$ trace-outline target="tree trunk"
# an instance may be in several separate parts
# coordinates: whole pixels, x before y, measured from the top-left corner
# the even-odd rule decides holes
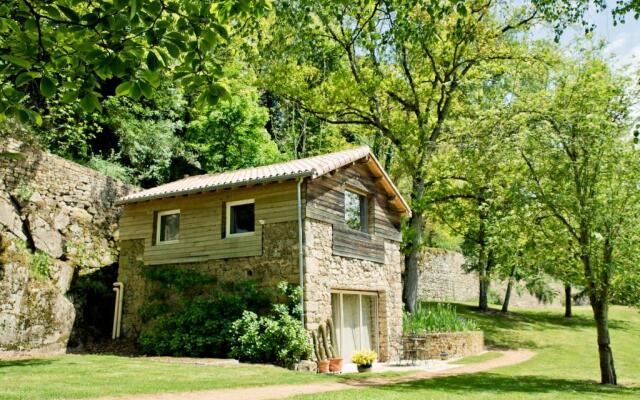
[[[480,247],[478,254],[478,264],[479,286],[479,299],[478,306],[481,311],[488,311],[488,294],[489,284],[487,267],[488,265],[488,257],[486,256],[484,224],[484,218],[482,214],[480,216],[480,223],[478,233],[478,243]]]
[[[479,304],[478,306],[481,311],[488,311],[488,285],[486,284],[486,280],[484,276],[481,275],[479,279]]]
[[[612,350],[610,344],[610,338],[608,324],[608,305],[605,301],[596,298],[596,296],[592,294],[590,297],[592,308],[596,322],[597,332],[597,338],[601,376],[601,383],[606,384],[617,385],[617,378],[615,370]]]
[[[425,226],[425,221],[423,213],[421,209],[414,209],[410,222],[410,227],[412,235],[409,244],[407,253],[405,257],[405,270],[403,292],[403,300],[406,310],[410,313],[414,313],[416,309],[417,303],[418,281],[419,277],[418,268],[419,255],[422,244],[422,238]],[[424,184],[420,178],[414,178],[412,196],[413,204],[419,204],[424,192]]]
[[[512,267],[509,278],[508,283],[505,294],[504,299],[502,306],[501,312],[506,313],[508,312],[509,304],[513,286],[515,281],[515,278],[517,270],[517,266],[514,264]]]
[[[565,284],[564,288],[565,294],[565,313],[564,317],[567,318],[571,318],[572,316],[572,302],[571,289],[572,289],[570,284]]]

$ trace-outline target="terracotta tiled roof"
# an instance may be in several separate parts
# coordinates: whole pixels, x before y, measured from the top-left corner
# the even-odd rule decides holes
[[[362,146],[353,149],[274,164],[213,174],[207,174],[189,177],[128,195],[119,199],[117,204],[123,204],[134,203],[149,200],[216,190],[252,184],[269,182],[304,177],[316,178],[356,161],[368,157],[374,162],[387,184],[393,191],[390,195],[395,196],[400,200],[406,212],[411,213],[408,206],[385,172],[381,168],[379,163],[371,153],[368,146]]]

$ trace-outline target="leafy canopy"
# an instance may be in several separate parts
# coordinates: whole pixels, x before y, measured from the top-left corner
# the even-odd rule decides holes
[[[228,92],[221,80],[226,44],[234,33],[249,25],[254,18],[262,16],[269,8],[268,0],[233,0],[211,1],[189,0],[89,0],[7,0],[0,6],[0,117],[13,116],[24,122],[41,123],[40,111],[46,108],[46,101],[58,92],[65,103],[78,102],[86,112],[101,108],[100,99],[109,93],[136,98],[149,97],[162,80],[168,78],[178,82],[190,92],[198,94],[200,104],[213,104]]]

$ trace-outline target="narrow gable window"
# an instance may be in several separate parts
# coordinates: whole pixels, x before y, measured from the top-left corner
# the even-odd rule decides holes
[[[368,232],[367,221],[367,200],[366,196],[349,190],[345,190],[345,222],[348,227],[352,229],[364,232]]]
[[[255,229],[255,203],[254,199],[250,199],[246,200],[229,202],[226,205],[226,237],[249,235],[254,233]]]
[[[180,210],[172,210],[168,211],[158,212],[156,226],[156,244],[177,242],[179,238],[180,224]]]

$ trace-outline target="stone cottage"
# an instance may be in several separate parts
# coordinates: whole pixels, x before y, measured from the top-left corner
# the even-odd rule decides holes
[[[139,269],[141,264],[148,266],[167,264],[180,265],[228,281],[251,278],[272,286],[282,280],[302,284],[304,319],[307,328],[314,329],[330,317],[334,320],[339,351],[346,359],[357,349],[372,349],[377,351],[381,360],[389,359],[393,342],[402,334],[401,271],[404,263],[400,248],[401,237],[400,220],[411,213],[410,208],[367,146],[344,151],[271,165],[228,172],[190,177],[123,197],[117,203],[124,206],[120,222],[121,247],[119,277],[124,286],[124,302],[122,320],[122,334],[133,336],[140,326],[138,311],[145,300],[144,281]]]

